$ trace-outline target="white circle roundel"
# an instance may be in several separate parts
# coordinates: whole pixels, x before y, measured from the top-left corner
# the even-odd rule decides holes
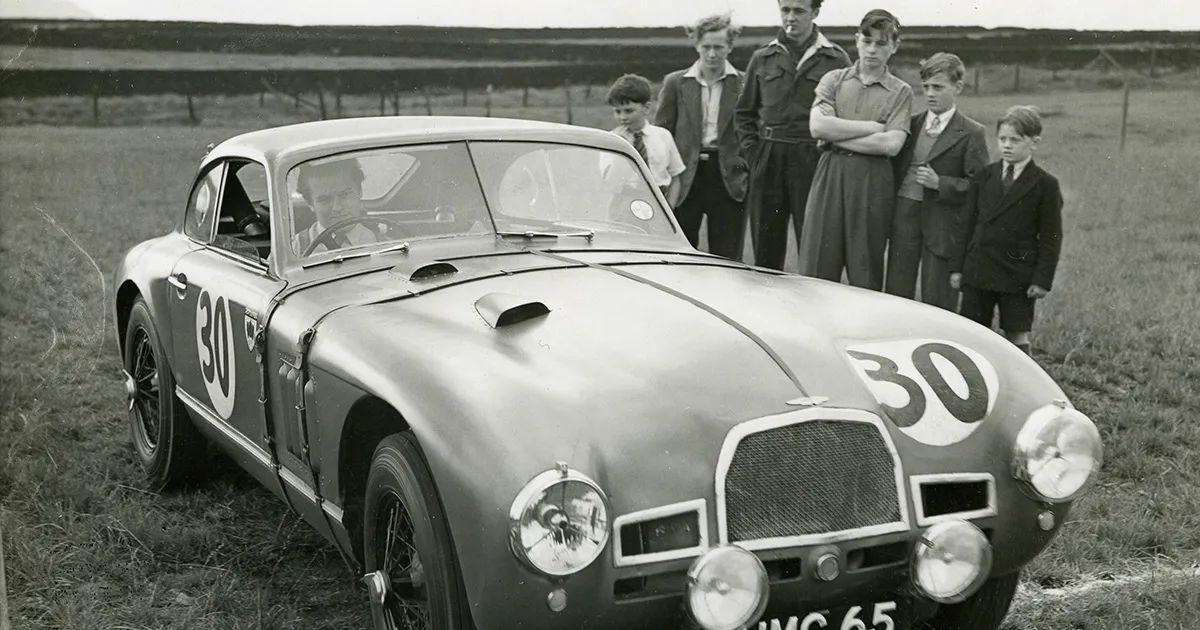
[[[229,419],[233,411],[236,385],[234,350],[234,335],[228,300],[223,296],[202,290],[197,302],[196,321],[196,335],[200,372],[215,412],[224,419]]]
[[[994,367],[983,355],[963,345],[948,341],[927,339],[916,339],[860,344],[847,347],[846,351],[852,365],[890,420],[905,434],[925,444],[941,446],[957,443],[972,434],[994,408],[999,388],[998,375]]]

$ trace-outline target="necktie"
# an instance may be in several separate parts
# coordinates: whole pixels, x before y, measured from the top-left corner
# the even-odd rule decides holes
[[[641,129],[637,131],[633,132],[633,146],[642,158],[648,165],[648,160],[645,143],[644,142],[644,133]]]
[[[932,137],[937,137],[940,133],[941,121],[939,117],[933,116],[930,120],[926,128],[926,134]]]
[[[1004,192],[1007,193],[1014,181],[1014,165],[1005,162],[1002,183]]]

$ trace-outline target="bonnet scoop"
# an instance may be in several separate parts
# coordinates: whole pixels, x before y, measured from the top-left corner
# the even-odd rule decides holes
[[[476,310],[483,320],[495,329],[543,316],[549,314],[550,310],[544,303],[514,295],[496,292],[488,294],[478,299],[475,303]]]

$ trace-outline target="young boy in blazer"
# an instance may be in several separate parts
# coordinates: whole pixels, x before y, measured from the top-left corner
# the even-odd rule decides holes
[[[920,73],[927,110],[912,117],[909,135],[901,152],[893,162],[897,197],[887,258],[885,292],[912,299],[915,295],[919,267],[922,302],[957,312],[959,293],[950,286],[950,260],[960,236],[960,219],[970,186],[970,178],[986,166],[989,161],[985,127],[957,110],[956,99],[962,90],[965,67],[959,56],[939,51],[922,64]]]
[[[964,218],[963,243],[951,265],[951,284],[963,293],[960,314],[990,328],[997,306],[1000,314],[1000,327],[1009,340],[1027,353],[1031,353],[1030,337],[1036,300],[1044,298],[1051,288],[1062,241],[1062,196],[1058,180],[1032,161],[1032,154],[1040,141],[1043,128],[1038,109],[1028,106],[1014,106],[997,122],[998,140],[1002,160],[988,166],[977,179],[969,195]]]

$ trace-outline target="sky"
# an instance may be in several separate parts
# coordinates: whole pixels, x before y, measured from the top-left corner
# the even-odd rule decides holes
[[[778,23],[777,0],[195,0],[0,0],[0,18],[25,17],[213,21],[307,25],[322,24],[349,24],[514,27],[589,27],[680,26],[708,13],[729,11],[742,26],[771,25]],[[816,22],[830,26],[855,24],[865,12],[875,7],[891,10],[905,25],[923,25],[1046,28],[1090,30],[1171,30],[1200,31],[1200,0],[939,0],[826,0]]]

